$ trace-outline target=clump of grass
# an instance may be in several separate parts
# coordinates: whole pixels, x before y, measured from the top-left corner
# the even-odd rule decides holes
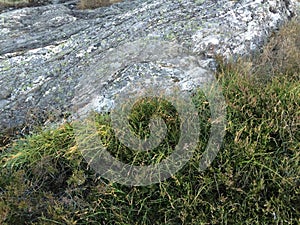
[[[167,127],[167,136],[161,141],[160,145],[150,151],[144,152],[137,151],[133,149],[127,147],[123,145],[120,141],[115,138],[106,143],[107,148],[113,156],[119,159],[123,162],[132,164],[133,165],[146,165],[150,163],[158,163],[164,159],[168,155],[172,152],[172,148],[177,144],[179,137],[179,130],[180,122],[176,110],[172,104],[163,99],[157,98],[144,98],[137,103],[133,106],[132,111],[128,120],[129,125],[130,123],[131,131],[137,135],[135,135],[137,139],[144,140],[149,137],[150,133],[149,125],[151,117],[157,116],[163,119]],[[103,119],[98,117],[98,124],[101,128],[100,132],[106,135],[109,130],[110,137],[114,137],[114,131],[110,124],[110,120],[106,121],[107,126],[103,128]]]
[[[50,0],[0,0],[0,12],[5,9],[8,8],[17,8],[28,7],[42,5],[51,3],[50,2]]]
[[[15,6],[19,4],[28,4],[29,2],[29,0],[0,0],[0,2],[1,4]]]
[[[115,3],[123,1],[121,0],[80,0],[77,6],[78,6],[79,9],[93,9],[101,7],[109,6]]]
[[[180,224],[299,224],[300,203],[300,151],[300,74],[297,67],[298,63],[289,57],[285,57],[287,67],[274,66],[271,76],[265,79],[270,71],[253,67],[246,70],[242,61],[238,64],[219,64],[218,80],[223,89],[223,93],[227,103],[227,125],[225,139],[221,149],[211,166],[202,172],[198,171],[199,161],[209,136],[209,105],[200,89],[193,99],[202,119],[201,124],[202,134],[199,144],[192,159],[174,176],[160,183],[142,187],[130,187],[110,182],[98,176],[83,159],[75,140],[73,124],[65,124],[56,129],[46,130],[16,141],[2,151],[0,177],[0,224],[7,224]],[[97,133],[113,155],[123,161],[134,164],[153,163],[153,159],[160,154],[167,157],[170,152],[169,148],[174,146],[178,137],[178,121],[176,110],[166,103],[147,98],[135,107],[129,120],[134,131],[143,138],[150,134],[146,124],[153,113],[163,117],[169,128],[169,139],[154,153],[139,155],[139,161],[132,157],[133,152],[121,145],[114,136],[108,115],[96,115]],[[290,49],[291,57],[294,50]]]
[[[0,13],[1,11],[2,10],[9,7],[24,7],[28,5],[29,3],[29,1],[27,0],[0,0]]]
[[[237,66],[245,72],[248,70],[249,75],[259,75],[256,77],[265,80],[271,78],[280,74],[288,74],[292,77],[296,73],[296,80],[300,71],[300,29],[300,18],[295,18],[285,24],[279,31],[273,33],[273,34],[270,38],[260,54],[254,54],[251,59],[242,58]]]

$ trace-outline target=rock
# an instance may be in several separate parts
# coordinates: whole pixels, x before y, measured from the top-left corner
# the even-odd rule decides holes
[[[60,117],[70,113],[82,115],[91,109],[108,112],[114,104],[114,98],[128,85],[137,82],[146,84],[158,80],[163,90],[177,86],[186,91],[190,91],[213,78],[211,72],[217,66],[213,58],[217,54],[229,58],[250,54],[261,47],[266,41],[269,35],[282,24],[296,15],[297,2],[290,0],[246,0],[236,1],[222,0],[218,1],[212,0],[198,1],[184,0],[180,1],[146,0],[126,1],[111,6],[90,10],[77,10],[75,6],[76,2],[67,2],[59,1],[58,4],[12,10],[0,14],[0,68],[1,72],[0,89],[0,112],[1,130],[33,124],[38,121],[44,122],[52,117]]]

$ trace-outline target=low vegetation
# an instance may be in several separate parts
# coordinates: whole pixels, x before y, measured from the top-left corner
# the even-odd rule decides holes
[[[135,224],[252,224],[300,224],[300,218],[300,100],[300,88],[299,47],[300,25],[295,21],[285,26],[279,33],[275,34],[260,54],[250,59],[242,59],[234,63],[225,63],[220,59],[220,65],[216,75],[227,103],[227,125],[225,138],[222,147],[212,165],[204,171],[198,172],[198,163],[208,138],[209,122],[209,105],[201,91],[195,94],[194,101],[200,115],[202,131],[199,146],[190,162],[171,178],[160,183],[141,187],[130,187],[114,183],[97,176],[83,158],[74,137],[74,124],[66,123],[55,129],[38,130],[31,135],[14,141],[1,148],[0,175],[0,224]],[[164,118],[168,126],[168,137],[157,150],[148,154],[138,155],[123,146],[115,139],[108,115],[96,115],[97,133],[112,154],[124,162],[137,164],[157,162],[162,157],[166,157],[178,139],[178,120],[176,112],[168,103],[154,99],[146,99],[134,109],[130,119],[133,129],[142,136],[148,133],[139,133],[148,129],[139,121],[146,121],[154,112]]]
[[[29,7],[34,6],[45,5],[51,3],[51,0],[0,0],[0,12],[5,9],[8,8],[16,8]]]
[[[12,7],[17,8],[23,7],[34,6],[49,4],[51,3],[51,0],[0,0],[0,11],[6,8]],[[78,9],[83,9],[81,10],[88,9],[94,9],[96,8],[109,6],[115,3],[121,2],[123,0],[80,0],[77,4]]]
[[[29,3],[29,0],[1,0],[0,3],[10,5],[15,5],[20,4]]]
[[[0,0],[0,11],[5,8],[8,7],[23,7],[29,5],[29,0]]]
[[[123,0],[80,0],[78,4],[78,8],[81,9],[94,9],[96,8],[108,6],[118,2],[120,2]]]

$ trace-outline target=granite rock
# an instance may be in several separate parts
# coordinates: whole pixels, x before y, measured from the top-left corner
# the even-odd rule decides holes
[[[29,126],[39,121],[43,123],[68,115],[83,114],[90,110],[110,111],[114,104],[114,98],[126,87],[134,82],[141,83],[159,81],[162,90],[177,86],[185,91],[192,91],[214,77],[212,71],[216,69],[215,55],[220,55],[228,59],[250,54],[262,47],[270,35],[285,22],[296,16],[298,2],[291,0],[242,0],[238,1],[220,0],[184,0],[180,1],[146,0],[126,0],[111,6],[90,10],[77,10],[75,1],[60,1],[56,4],[51,4],[43,6],[9,10],[0,14],[0,122],[2,131],[9,128]]]

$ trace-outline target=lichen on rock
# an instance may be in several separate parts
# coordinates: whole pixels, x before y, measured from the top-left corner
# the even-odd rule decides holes
[[[272,32],[285,22],[296,16],[298,2],[291,0],[249,0],[233,1],[225,0],[215,1],[211,0],[201,1],[185,0],[181,1],[145,0],[125,1],[93,10],[78,10],[73,1],[12,10],[0,14],[0,118],[1,130],[32,123],[40,116],[45,123],[47,115],[82,112],[88,106],[100,110],[109,110],[113,105],[114,97],[125,86],[136,79],[142,79],[151,77],[162,81],[162,88],[178,85],[189,92],[209,79],[216,66],[214,55],[220,55],[230,59],[249,54],[263,46]],[[191,70],[201,71],[201,76],[193,76]]]

